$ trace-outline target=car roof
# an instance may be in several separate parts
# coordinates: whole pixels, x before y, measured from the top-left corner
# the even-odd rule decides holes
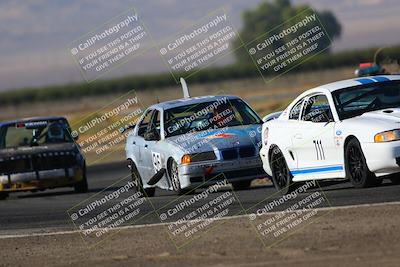
[[[197,104],[207,102],[216,101],[226,99],[240,99],[240,98],[236,96],[224,95],[214,96],[210,95],[208,96],[193,97],[187,98],[183,98],[164,102],[155,104],[149,107],[149,108],[154,109],[163,109],[165,110],[178,107],[183,106],[194,104]]]
[[[378,75],[380,76],[376,76],[360,77],[351,79],[343,80],[323,85],[317,87],[310,90],[316,89],[323,90],[328,90],[329,92],[333,92],[340,89],[367,84],[377,83],[382,82],[400,80],[400,75]]]
[[[50,116],[48,117],[36,117],[26,118],[15,120],[10,121],[0,122],[0,127],[3,126],[13,125],[20,122],[24,122],[39,121],[57,120],[64,119],[62,120],[66,120],[66,118],[65,117],[57,116]]]

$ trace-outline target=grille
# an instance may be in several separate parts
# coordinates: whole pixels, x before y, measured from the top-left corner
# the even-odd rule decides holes
[[[55,152],[41,153],[33,155],[25,155],[13,157],[5,158],[1,159],[0,164],[0,174],[9,174],[36,171],[56,169],[63,169],[72,167],[76,165],[75,154],[76,153],[68,151],[66,152]]]
[[[34,159],[34,166],[35,166],[37,170],[62,169],[71,167],[76,164],[75,163],[75,155],[71,153],[72,154],[62,155],[53,155],[48,153],[46,154],[39,154],[37,158],[36,156]]]
[[[240,147],[239,150],[239,154],[241,158],[250,157],[255,156],[255,147],[253,146],[247,146],[245,147]]]
[[[251,157],[255,156],[256,152],[255,147],[253,146],[244,146],[242,147],[229,149],[223,150],[221,152],[222,158],[225,160],[229,160],[236,159],[240,157],[241,158]]]
[[[228,150],[224,150],[220,153],[222,153],[222,158],[225,160],[236,159],[238,156],[237,149],[226,149]]]
[[[30,157],[23,157],[19,158],[15,158],[3,159],[0,163],[0,173],[4,174],[13,173],[23,172],[27,171],[31,171],[33,170],[32,166],[32,162]]]
[[[211,160],[215,160],[216,158],[216,156],[214,152],[212,151],[208,151],[210,152],[206,152],[196,153],[192,155],[192,160],[193,162],[197,162]]]

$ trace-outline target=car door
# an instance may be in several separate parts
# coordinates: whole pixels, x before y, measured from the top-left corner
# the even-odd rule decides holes
[[[147,151],[147,147],[148,145],[144,138],[144,136],[147,131],[147,129],[150,124],[154,111],[155,110],[149,109],[147,110],[146,110],[144,115],[141,121],[139,122],[138,127],[137,138],[133,141],[132,145],[134,146],[134,151],[137,155],[136,160],[137,160],[136,164],[140,174],[143,180],[147,175],[148,171],[147,159],[146,157]]]
[[[296,102],[290,110],[288,116],[288,120],[281,124],[278,132],[279,136],[280,146],[283,154],[290,169],[297,168],[297,156],[295,148],[296,144],[293,141],[294,136],[298,128],[302,107],[305,100],[305,97]]]
[[[147,126],[145,133],[143,135],[143,141],[144,139],[142,151],[143,169],[144,176],[142,178],[145,183],[149,181],[150,178],[162,168],[161,156],[161,151],[158,146],[159,146],[159,142],[161,138],[161,124],[160,126],[161,111],[156,109],[152,113],[150,121]],[[154,134],[150,139],[149,134]]]
[[[297,127],[293,135],[293,148],[296,152],[297,158],[297,170],[292,171],[293,176],[300,175],[309,177],[312,176],[316,179],[322,178],[331,173],[339,170],[340,154],[339,148],[335,145],[334,138],[335,125],[329,101],[326,95],[321,93],[317,93],[307,97],[302,107],[301,117],[297,125]]]

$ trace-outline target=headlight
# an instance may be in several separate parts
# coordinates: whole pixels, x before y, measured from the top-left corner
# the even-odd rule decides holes
[[[182,156],[181,161],[182,164],[188,164],[192,162],[192,158],[191,155],[187,154],[186,154]]]
[[[393,141],[400,140],[400,129],[396,129],[396,130],[387,131],[376,134],[374,138],[374,141],[378,143],[381,142],[388,142]]]
[[[268,138],[269,130],[267,127],[264,131],[263,136],[263,141],[264,145],[267,145],[268,141]]]

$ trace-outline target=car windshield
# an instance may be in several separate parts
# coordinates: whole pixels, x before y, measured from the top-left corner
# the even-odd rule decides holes
[[[18,122],[14,124],[3,126],[0,129],[0,148],[26,147],[31,146],[38,146],[59,143],[73,142],[73,138],[71,136],[69,132],[69,126],[65,120],[48,120],[46,121],[40,121]]]
[[[391,108],[395,108],[400,107],[400,82],[386,82],[384,83],[376,83],[365,86],[343,89],[333,92],[333,97],[338,114],[341,120],[350,118],[361,115],[366,112]]]
[[[164,120],[165,122],[164,129],[166,133],[166,137],[169,137],[194,132],[204,131],[204,130],[238,126],[243,125],[258,124],[262,123],[261,119],[258,116],[244,101],[237,99],[220,98],[219,100],[180,106],[175,108],[169,109],[164,112]]]

